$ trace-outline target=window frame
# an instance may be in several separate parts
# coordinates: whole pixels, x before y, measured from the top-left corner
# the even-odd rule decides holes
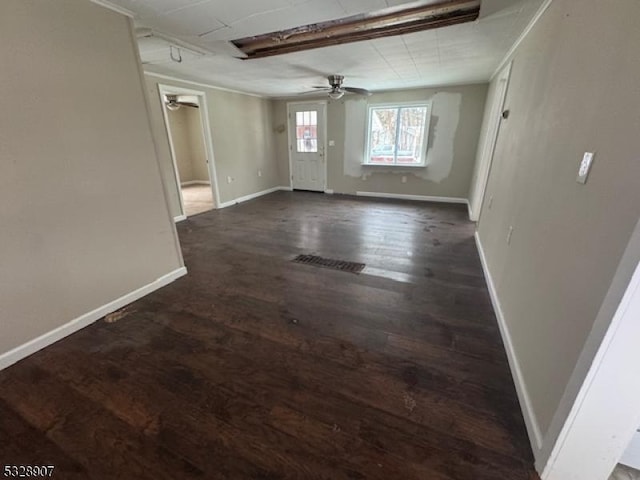
[[[367,107],[367,114],[365,138],[365,146],[364,159],[360,165],[370,167],[392,167],[423,168],[427,166],[426,156],[427,157],[430,123],[432,112],[432,101],[417,101],[413,102],[393,102],[369,104]],[[397,163],[397,144],[394,163],[390,164],[370,163],[371,153],[371,138],[372,116],[374,110],[382,108],[394,108],[398,110],[405,108],[411,108],[413,107],[426,108],[426,115],[422,142],[421,159],[420,163],[411,164]],[[397,129],[400,129],[400,122],[398,122]],[[396,144],[397,142],[397,134],[396,136]]]

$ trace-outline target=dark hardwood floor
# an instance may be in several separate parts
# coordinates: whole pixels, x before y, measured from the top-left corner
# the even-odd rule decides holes
[[[473,238],[474,225],[468,221],[465,206],[385,201],[297,192],[278,192],[245,204],[192,217],[178,226],[189,275],[131,305],[123,318],[111,323],[100,321],[0,372],[0,464],[55,464],[54,479],[230,479],[537,480],[519,407]],[[292,258],[302,253],[367,263],[361,275],[293,263]]]

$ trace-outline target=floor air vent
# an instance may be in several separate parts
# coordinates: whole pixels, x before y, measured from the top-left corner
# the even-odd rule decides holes
[[[331,259],[313,255],[304,255],[302,254],[293,259],[293,262],[309,265],[327,268],[358,274],[365,268],[365,264],[353,262]]]

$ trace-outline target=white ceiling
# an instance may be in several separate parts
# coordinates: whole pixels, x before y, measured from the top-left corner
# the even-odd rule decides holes
[[[158,38],[139,39],[140,51],[146,71],[184,78],[242,91],[269,96],[286,96],[309,90],[312,85],[324,85],[328,74],[345,74],[345,85],[381,90],[479,82],[488,80],[502,59],[538,10],[544,0],[482,0],[481,18],[475,22],[405,35],[335,46],[259,59],[243,60],[233,58],[227,41],[376,10],[409,2],[405,0],[110,0],[114,4],[133,12],[136,26],[150,27],[156,32],[174,37],[212,53],[199,55],[182,50],[182,64],[170,60],[168,43]]]

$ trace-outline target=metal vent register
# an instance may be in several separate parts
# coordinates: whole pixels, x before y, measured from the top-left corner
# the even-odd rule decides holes
[[[358,274],[365,268],[366,264],[339,260],[326,258],[318,256],[301,254],[294,258],[292,262],[315,266],[334,269],[351,273]]]

